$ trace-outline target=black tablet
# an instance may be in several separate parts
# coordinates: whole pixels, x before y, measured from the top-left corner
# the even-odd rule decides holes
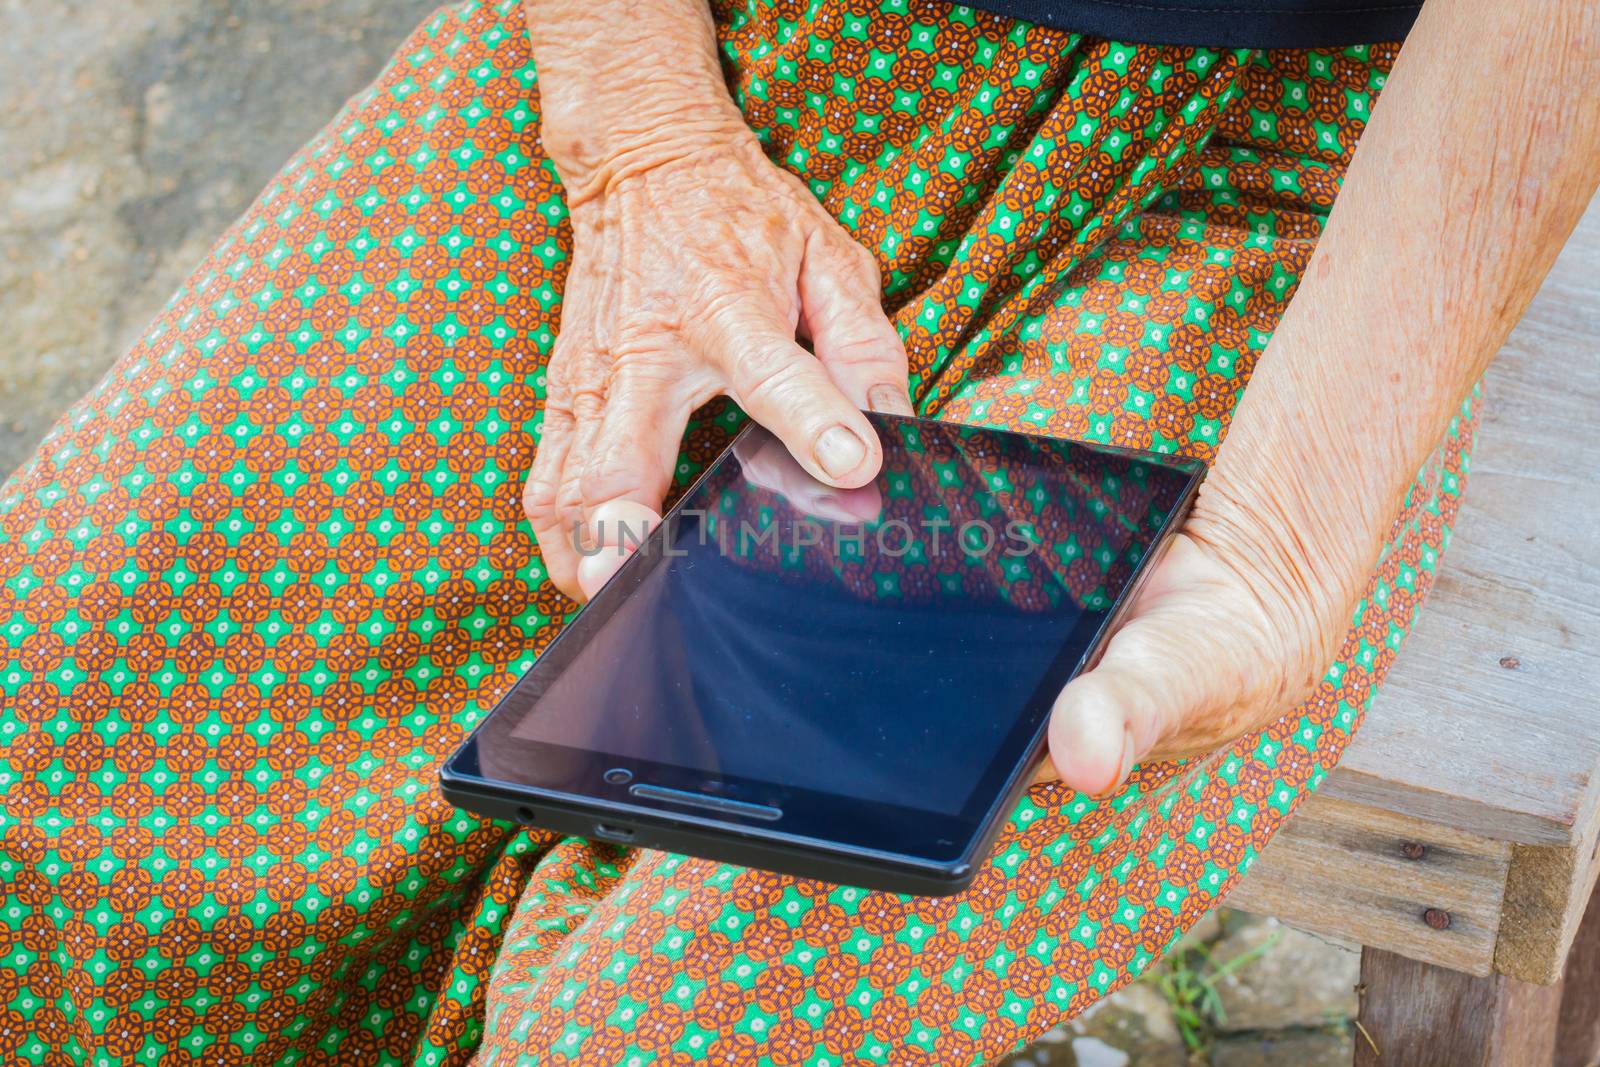
[[[1205,469],[1197,462],[975,427],[871,413],[886,459],[875,482],[844,492],[813,481],[766,430],[749,426],[697,482],[449,760],[441,775],[445,795],[464,808],[588,837],[669,850],[871,888],[923,894],[953,893],[966,885],[1031,776],[1058,690],[1095,657],[1111,619],[1191,500]]]

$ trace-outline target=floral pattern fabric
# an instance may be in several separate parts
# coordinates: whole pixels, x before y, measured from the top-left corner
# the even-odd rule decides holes
[[[559,181],[539,142],[539,97],[520,6],[471,0],[440,11],[413,34],[377,81],[288,164],[136,344],[0,492],[0,1061],[21,1063],[654,1064],[979,1064],[1006,1053],[1134,977],[1222,895],[1341,754],[1412,619],[1449,534],[1471,434],[1470,404],[1417,479],[1334,665],[1306,705],[1206,762],[1142,765],[1119,795],[1100,802],[1053,784],[1031,790],[970,890],[946,900],[891,896],[518,828],[457,812],[438,795],[436,770],[465,732],[547,645],[575,607],[547,582],[518,501],[534,448],[572,241]],[[787,0],[717,10],[729,85],[776,164],[794,171],[883,266],[884,298],[910,350],[916,403],[938,417],[1209,457],[1302,271],[1394,48],[1276,53],[1134,46],[1075,36],[924,0]],[[725,444],[741,416],[716,406],[695,419],[677,473],[686,482]]]

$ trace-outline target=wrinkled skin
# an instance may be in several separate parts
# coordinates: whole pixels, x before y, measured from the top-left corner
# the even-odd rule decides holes
[[[877,263],[824,210],[797,179],[769,163],[752,138],[692,153],[631,174],[571,209],[576,249],[550,368],[545,423],[524,501],[553,581],[572,596],[586,598],[615,570],[623,554],[596,550],[657,521],[690,412],[714,396],[726,394],[779,438],[811,476],[844,490],[872,481],[882,462],[881,446],[860,408],[910,413],[905,349],[880,305]]]
[[[1055,704],[1049,731],[1051,758],[1041,769],[1041,781],[1060,776],[1092,794],[1114,789],[1138,759],[1187,756],[1213,750],[1262,725],[1262,709],[1288,709],[1309,697],[1344,630],[1332,608],[1337,594],[1307,572],[1291,577],[1264,574],[1253,541],[1261,533],[1243,521],[1250,517],[1213,487],[1203,498],[1156,565],[1096,667],[1067,686]]]

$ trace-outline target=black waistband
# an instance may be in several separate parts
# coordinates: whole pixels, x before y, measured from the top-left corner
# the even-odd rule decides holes
[[[978,0],[969,6],[1040,24],[1125,42],[1224,47],[1273,48],[1323,47],[1400,40],[1407,34],[1421,7],[1421,2],[1385,3],[1381,0]]]

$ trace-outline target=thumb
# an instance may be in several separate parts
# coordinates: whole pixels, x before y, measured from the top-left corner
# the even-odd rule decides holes
[[[643,359],[637,359],[615,371],[600,424],[579,479],[583,521],[571,537],[578,557],[576,581],[585,599],[591,598],[661,521],[660,508],[669,486],[687,416],[687,406],[664,372],[646,373]]]
[[[577,572],[578,583],[586,599],[591,599],[662,521],[661,515],[652,507],[624,499],[616,499],[600,505],[590,519],[590,529],[594,531],[593,538],[583,549]]]
[[[1103,797],[1121,786],[1138,760],[1199,738],[1201,744],[1222,742],[1245,729],[1240,698],[1246,698],[1251,665],[1241,661],[1241,649],[1262,647],[1241,631],[1246,627],[1200,595],[1168,594],[1136,603],[1134,614],[1112,636],[1098,665],[1067,684],[1055,702],[1047,735],[1051,760],[1062,782],[1082,792]]]

